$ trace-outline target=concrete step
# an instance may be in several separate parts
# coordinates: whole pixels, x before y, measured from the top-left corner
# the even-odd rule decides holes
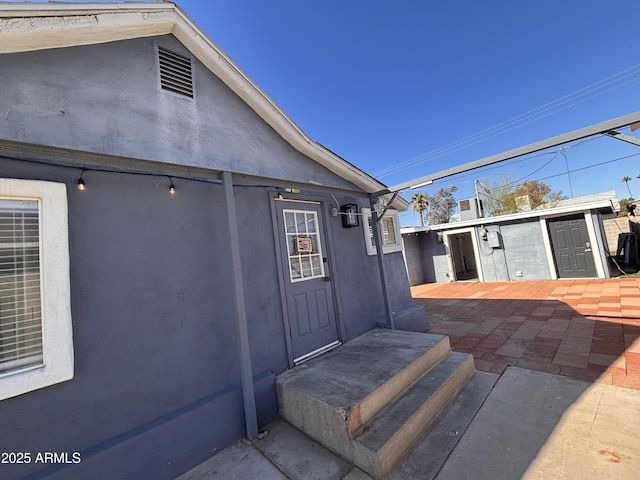
[[[451,454],[499,379],[499,375],[485,372],[476,371],[450,402],[445,407],[423,434],[408,451],[405,456],[388,475],[387,480],[405,480],[409,478],[415,478],[419,471],[419,479],[428,480],[435,479],[442,467]]]
[[[285,420],[337,454],[359,466],[364,465],[376,477],[389,470],[397,459],[390,451],[404,452],[466,379],[474,370],[472,357],[462,357],[458,354],[448,357],[451,352],[448,337],[395,330],[376,329],[361,336],[324,355],[280,375],[276,382],[279,400],[280,413]],[[388,447],[383,448],[383,468],[377,460],[369,461],[373,457],[379,459],[378,451],[372,456],[362,442],[355,442],[354,438],[360,434],[360,440],[371,438],[364,430],[376,418],[390,404],[404,405],[422,394],[422,403],[430,396],[434,397],[430,404],[419,410],[416,419],[410,417]],[[433,369],[433,376],[443,377],[439,389],[431,391],[422,383],[437,383],[422,376]],[[445,371],[454,376],[451,381],[444,380]],[[434,369],[446,357],[447,361]],[[424,386],[411,387],[417,383]]]
[[[375,329],[353,340],[318,358],[309,361],[280,375],[276,382],[280,412],[284,419],[324,445],[339,453],[348,452],[350,448],[349,441],[383,408],[401,394],[428,370],[450,352],[449,337],[394,330]]]
[[[445,407],[397,465],[386,478],[386,480],[399,480],[416,479],[433,480],[460,440],[499,378],[497,374],[476,371],[453,399]],[[354,465],[337,456],[283,420],[276,420],[264,428],[258,438],[253,441],[253,446],[281,472],[285,474],[286,478],[298,480],[312,478],[318,480],[369,480],[373,478]],[[235,459],[233,465],[223,468],[212,466],[206,471],[207,475],[188,477],[190,479],[229,478],[233,477],[234,469],[252,467]],[[249,474],[240,478],[272,478],[265,475],[251,476],[255,468],[251,468]],[[219,475],[208,476],[208,471],[218,471]],[[221,454],[213,459],[222,458]],[[259,467],[266,471],[266,466]]]
[[[367,424],[362,433],[353,440],[351,462],[377,479],[385,477],[432,422],[447,404],[462,387],[475,371],[473,357],[468,354],[451,352],[442,360],[419,379],[396,400],[387,406]]]

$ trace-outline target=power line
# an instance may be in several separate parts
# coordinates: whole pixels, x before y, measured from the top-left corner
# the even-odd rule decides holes
[[[386,168],[373,174],[377,177],[382,177],[411,167],[421,163],[425,163],[445,155],[505,133],[581,103],[636,81],[640,79],[640,63],[624,70],[536,108],[464,138],[408,160]],[[629,80],[602,91],[597,91],[630,77]]]

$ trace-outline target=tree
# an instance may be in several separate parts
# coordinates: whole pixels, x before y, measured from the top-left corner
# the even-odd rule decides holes
[[[426,194],[426,198],[429,206],[427,217],[429,224],[433,225],[445,223],[448,223],[457,205],[457,203],[453,195],[457,190],[456,186],[453,185],[448,188],[441,188],[432,196]]]
[[[626,216],[631,213],[629,208],[632,202],[633,202],[633,198],[627,198],[625,199],[619,199],[620,209],[617,216],[622,217]]]
[[[498,175],[493,182],[477,182],[478,193],[482,201],[483,206],[483,210],[491,216],[503,215],[505,210],[505,204],[502,199],[512,192],[515,181],[512,175]]]
[[[627,189],[628,189],[630,198],[633,199],[633,196],[630,189],[629,185],[629,181],[633,180],[628,176],[624,176],[621,181],[625,183],[626,183]]]
[[[509,179],[509,177],[500,177],[496,183],[487,191],[483,191],[483,203],[490,216],[495,216],[515,213],[520,210],[518,203],[519,197],[528,197],[529,207],[533,209],[546,204],[552,205],[565,198],[560,191],[552,191],[550,186],[545,183],[538,180],[532,180],[526,181],[514,189],[513,182],[505,183],[505,179]]]
[[[424,212],[428,207],[427,194],[421,192],[413,195],[410,200],[410,203],[412,203],[412,211],[419,214],[421,226],[424,227]]]

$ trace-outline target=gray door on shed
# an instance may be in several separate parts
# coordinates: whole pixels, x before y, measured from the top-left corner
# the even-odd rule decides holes
[[[580,214],[549,220],[547,220],[558,278],[597,277],[589,234],[584,216]]]
[[[327,256],[320,204],[309,202],[277,201],[276,208],[280,250],[283,267],[286,306],[293,358],[296,364],[313,357],[339,344],[337,324],[330,280],[327,269]]]

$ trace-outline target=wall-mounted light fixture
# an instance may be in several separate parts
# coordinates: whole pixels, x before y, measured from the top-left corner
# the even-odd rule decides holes
[[[78,190],[83,191],[85,190],[85,181],[84,183],[83,175],[85,171],[86,170],[82,169],[79,179],[77,181],[77,186]]]
[[[358,215],[357,204],[344,204],[340,209],[342,216],[342,223],[344,228],[351,228],[360,226]]]

